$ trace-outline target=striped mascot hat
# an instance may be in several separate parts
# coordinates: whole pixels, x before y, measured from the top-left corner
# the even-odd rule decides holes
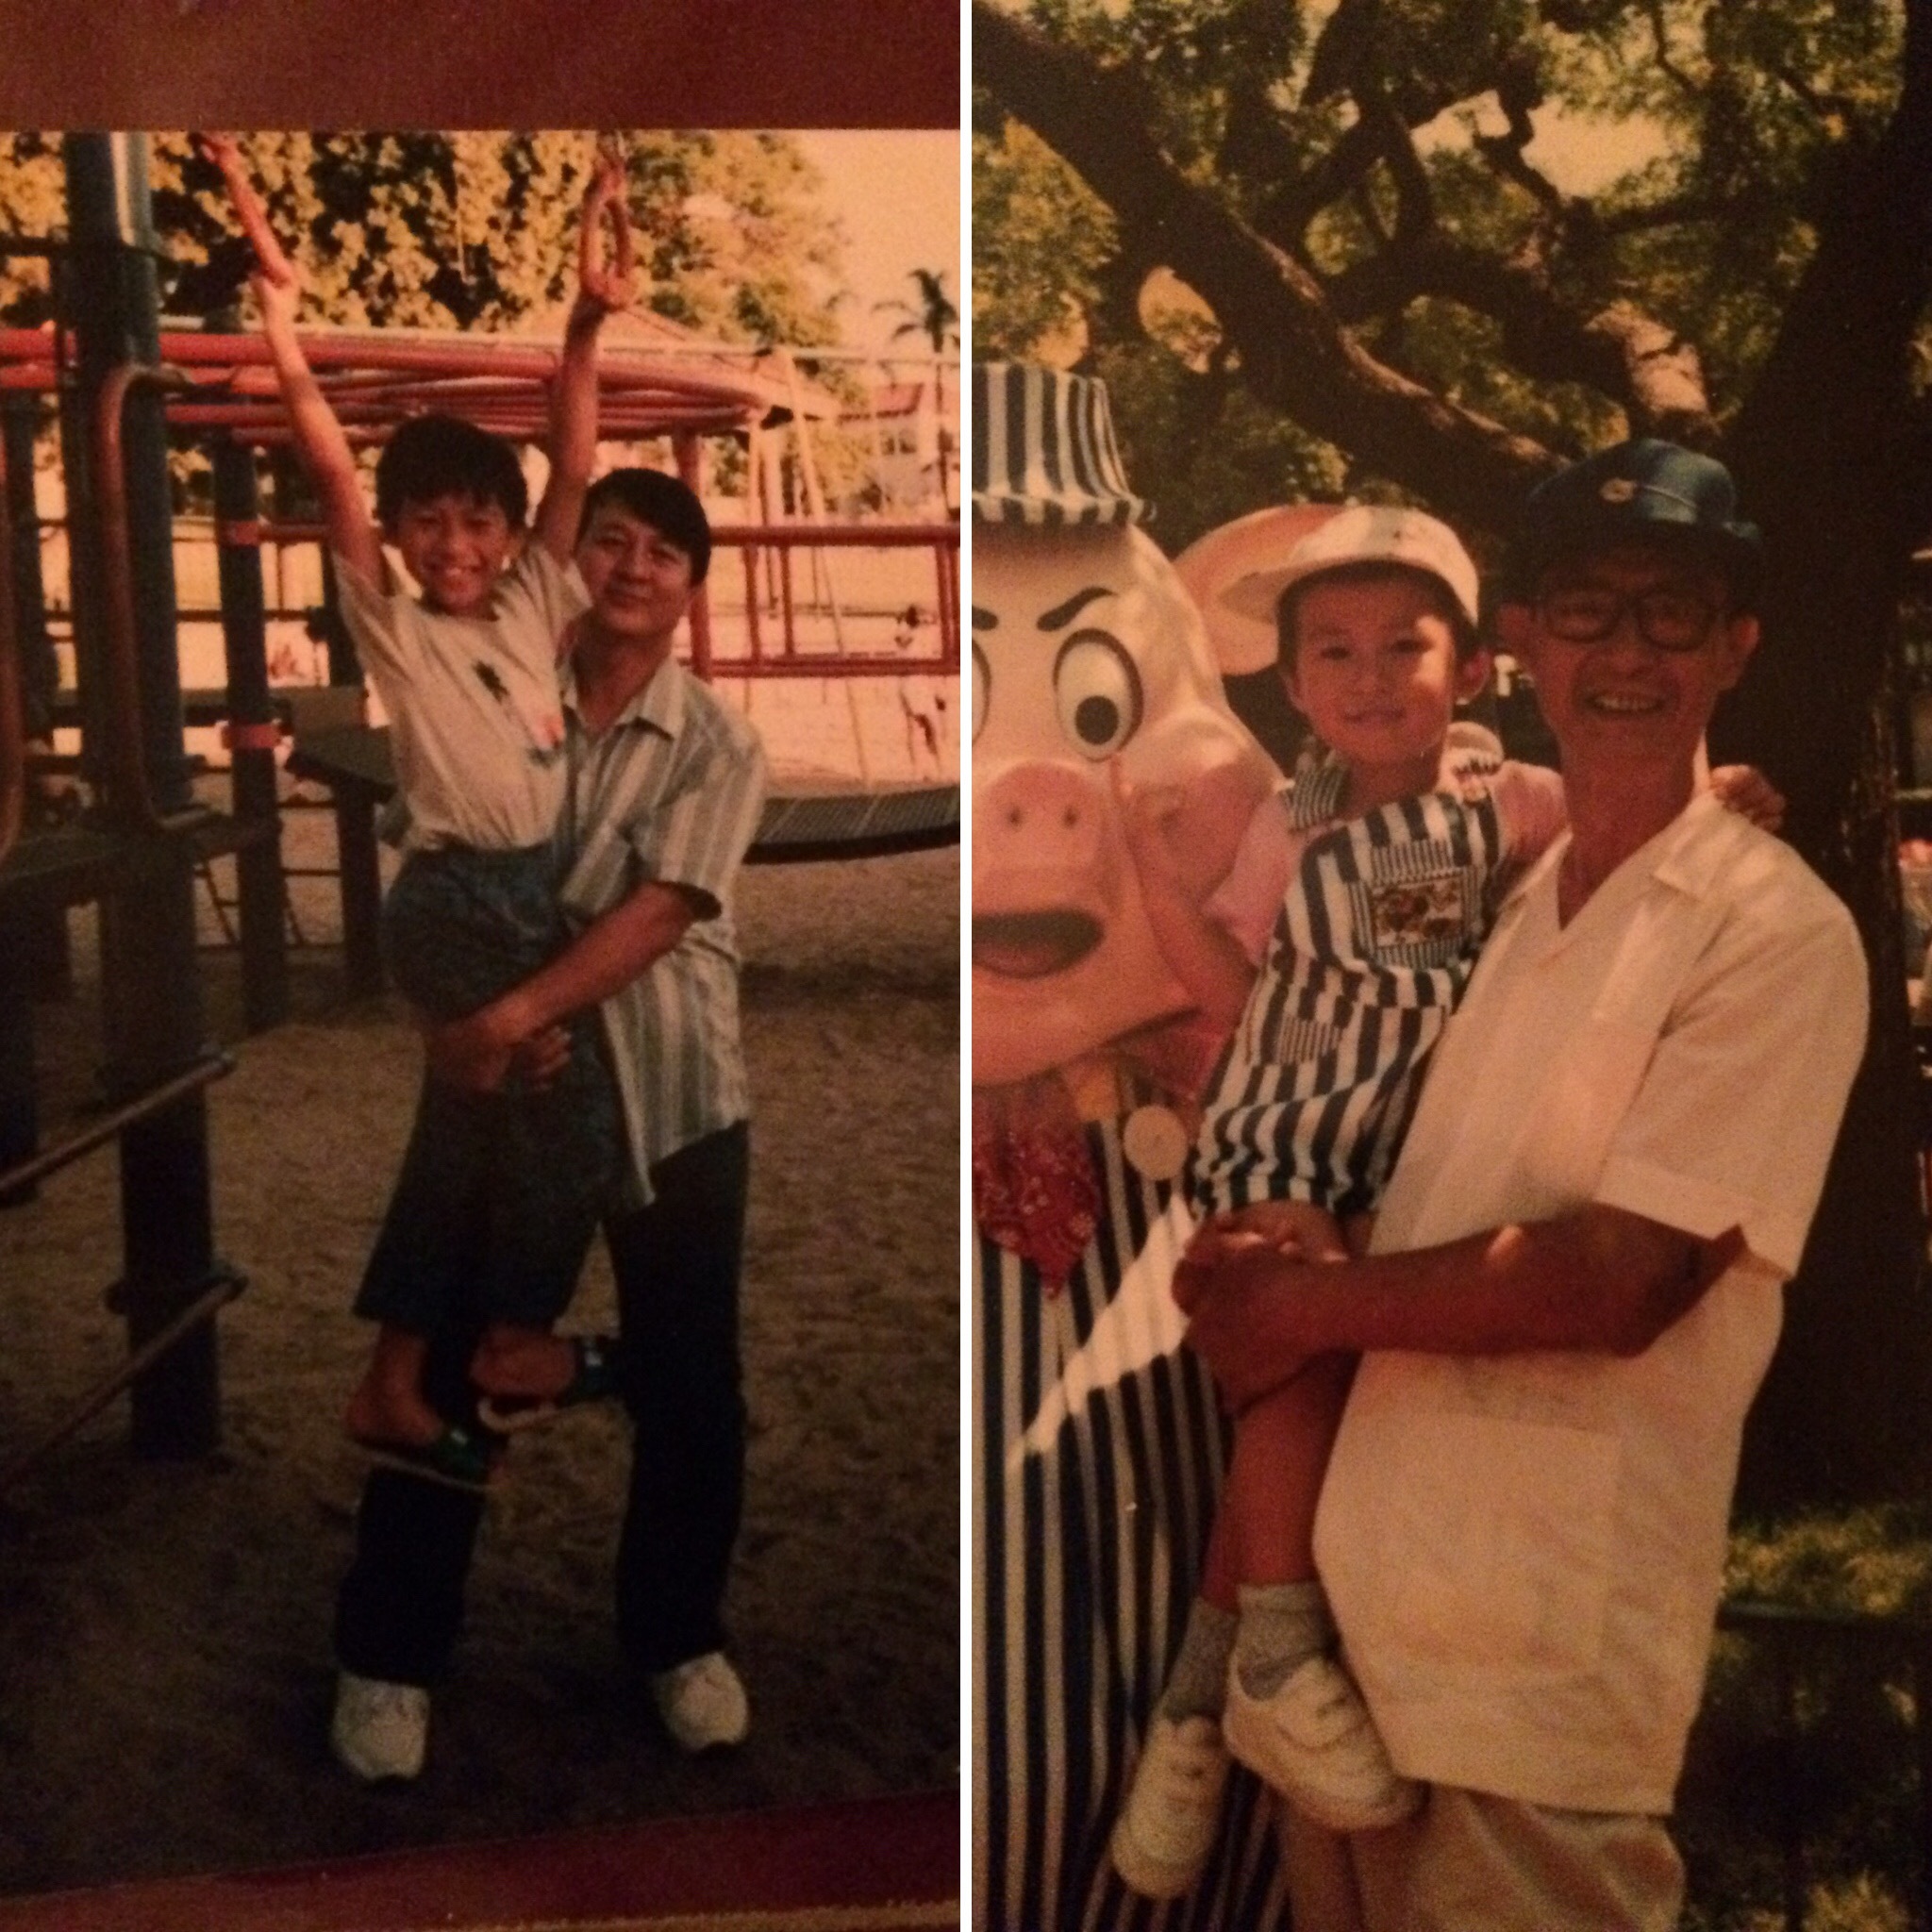
[[[973,515],[978,523],[1049,526],[1128,525],[1143,518],[1147,505],[1128,490],[1111,423],[1106,388],[1098,380],[1041,367],[996,363],[975,365],[972,371]]]

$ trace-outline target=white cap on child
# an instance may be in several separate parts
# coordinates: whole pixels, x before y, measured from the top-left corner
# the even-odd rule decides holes
[[[1439,520],[1412,508],[1358,505],[1339,511],[1294,545],[1277,566],[1248,573],[1221,591],[1222,602],[1240,614],[1272,623],[1281,595],[1290,587],[1318,574],[1351,565],[1377,562],[1419,571],[1441,581],[1473,625],[1479,622],[1479,582],[1476,568],[1455,532]]]

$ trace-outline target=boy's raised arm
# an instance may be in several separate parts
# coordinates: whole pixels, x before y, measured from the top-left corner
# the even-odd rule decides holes
[[[257,264],[251,281],[262,312],[263,327],[291,424],[297,455],[321,502],[331,549],[372,584],[384,587],[387,575],[379,535],[371,519],[350,443],[306,360],[294,326],[302,291],[299,275],[281,249],[252,184],[236,143],[226,136],[203,134],[195,137],[202,151],[220,170]]]
[[[561,562],[574,551],[582,504],[595,460],[598,409],[597,335],[605,317],[628,306],[632,292],[632,247],[625,198],[625,177],[622,158],[608,149],[602,151],[582,208],[579,240],[578,291],[567,324],[560,365],[552,394],[549,477],[534,521],[534,536]],[[605,208],[609,208],[614,240],[611,259],[605,260],[602,230]]]

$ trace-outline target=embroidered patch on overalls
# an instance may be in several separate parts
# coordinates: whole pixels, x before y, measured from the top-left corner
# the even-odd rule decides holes
[[[1374,947],[1378,955],[1395,948],[1424,948],[1460,943],[1467,929],[1466,896],[1467,872],[1459,871],[1448,874],[1370,884],[1366,889]]]

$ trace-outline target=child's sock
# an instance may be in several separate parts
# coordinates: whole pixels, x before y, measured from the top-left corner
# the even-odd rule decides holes
[[[1176,1723],[1191,1717],[1219,1718],[1224,1703],[1229,1659],[1236,1642],[1237,1615],[1221,1608],[1200,1596],[1191,1605],[1178,1655],[1158,1705],[1158,1713]]]
[[[1312,1580],[1238,1588],[1239,1624],[1232,1653],[1241,1688],[1250,1697],[1270,1697],[1302,1663],[1329,1650],[1337,1634],[1321,1582]]]

